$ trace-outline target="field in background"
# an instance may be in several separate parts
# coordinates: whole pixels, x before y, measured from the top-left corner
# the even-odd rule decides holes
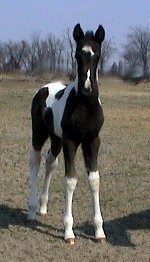
[[[64,195],[62,183],[64,175],[64,167],[62,155],[60,153],[59,166],[55,171],[50,188],[50,199],[48,217],[37,217],[37,222],[32,224],[26,222],[28,188],[28,162],[30,147],[31,132],[30,113],[30,107],[32,96],[41,85],[41,83],[24,79],[17,79],[10,77],[0,82],[0,161],[1,165],[0,178],[0,261],[84,261],[112,261],[116,262],[125,261],[149,261],[150,257],[150,212],[149,206],[150,200],[149,188],[150,176],[150,84],[131,85],[116,79],[102,79],[100,87],[100,93],[105,115],[105,123],[102,129],[101,136],[101,145],[99,157],[99,167],[101,175],[100,195],[101,201],[101,207],[105,223],[104,225],[107,238],[107,243],[103,244],[96,244],[93,240],[93,228],[91,225],[91,199],[80,150],[78,152],[76,160],[78,177],[78,185],[75,192],[74,203],[74,224],[76,237],[76,241],[73,247],[67,246],[63,241],[63,231]],[[40,185],[44,172],[44,159],[49,145],[45,145],[43,152],[43,158],[40,176]]]

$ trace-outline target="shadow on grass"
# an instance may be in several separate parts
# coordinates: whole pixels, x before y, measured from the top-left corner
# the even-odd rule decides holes
[[[131,241],[130,236],[127,230],[135,230],[150,229],[150,209],[148,209],[137,213],[133,213],[127,216],[111,220],[104,223],[104,229],[107,237],[107,241],[112,245],[117,246],[123,246],[134,247],[134,245]],[[46,234],[58,239],[63,239],[63,229],[59,229],[51,225],[44,224],[38,221],[33,222],[31,223],[27,221],[26,216],[26,210],[12,208],[5,205],[0,205],[0,229],[9,229],[10,225],[14,226],[18,225],[22,227],[30,228],[31,230]],[[75,226],[74,230],[76,235],[84,238],[94,240],[94,230],[93,225],[88,222],[83,223],[78,226]]]
[[[132,213],[127,216],[111,220],[105,223],[105,227],[106,234],[108,237],[108,241],[113,245],[125,246],[129,246],[134,247],[135,245],[131,242],[130,235],[128,232],[130,230],[143,230],[150,229],[150,209],[146,209],[148,210],[141,211],[137,213]]]
[[[123,217],[110,220],[104,223],[104,230],[106,234],[107,240],[111,245],[118,246],[135,247],[135,246],[131,241],[130,234],[127,232],[130,230],[137,230],[150,229],[150,209],[148,209],[137,213],[133,213]],[[88,222],[85,223],[75,228],[77,231],[77,235],[80,235],[85,238],[94,240],[94,230],[93,225]]]
[[[28,221],[27,218],[27,212],[26,210],[17,208],[17,209],[4,205],[0,205],[0,229],[9,229],[9,226],[17,226],[17,225],[21,227],[28,228],[32,230],[40,233],[47,234],[50,236],[55,237],[53,238],[63,239],[63,229],[59,229],[51,225],[47,225],[45,222],[44,224],[37,220],[32,221]]]

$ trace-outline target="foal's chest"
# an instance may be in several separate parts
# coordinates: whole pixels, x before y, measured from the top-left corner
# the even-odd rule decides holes
[[[70,133],[72,132],[77,136],[82,137],[87,135],[88,136],[97,136],[99,132],[103,122],[102,119],[103,119],[102,115],[103,113],[101,107],[98,102],[98,104],[94,109],[89,108],[83,104],[78,104],[78,106],[73,109],[72,108],[72,112],[70,111],[66,112],[66,113],[62,122],[62,127],[64,132]]]

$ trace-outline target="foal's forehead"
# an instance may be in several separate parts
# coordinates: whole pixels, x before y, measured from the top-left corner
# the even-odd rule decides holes
[[[92,57],[95,53],[99,53],[100,49],[100,45],[95,41],[93,40],[95,39],[90,39],[86,38],[82,40],[78,47],[78,50],[82,51],[86,53],[90,53]]]
[[[82,48],[82,52],[83,51],[87,53],[90,53],[92,57],[94,54],[94,50],[93,52],[92,46],[88,45],[84,45]]]

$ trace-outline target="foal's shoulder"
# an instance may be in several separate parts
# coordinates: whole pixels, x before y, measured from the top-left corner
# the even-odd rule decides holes
[[[45,88],[43,89],[47,88],[48,90],[49,95],[54,95],[61,90],[62,90],[67,87],[65,86],[67,85],[65,85],[60,82],[51,82],[53,83],[49,83],[43,86],[42,89]]]

